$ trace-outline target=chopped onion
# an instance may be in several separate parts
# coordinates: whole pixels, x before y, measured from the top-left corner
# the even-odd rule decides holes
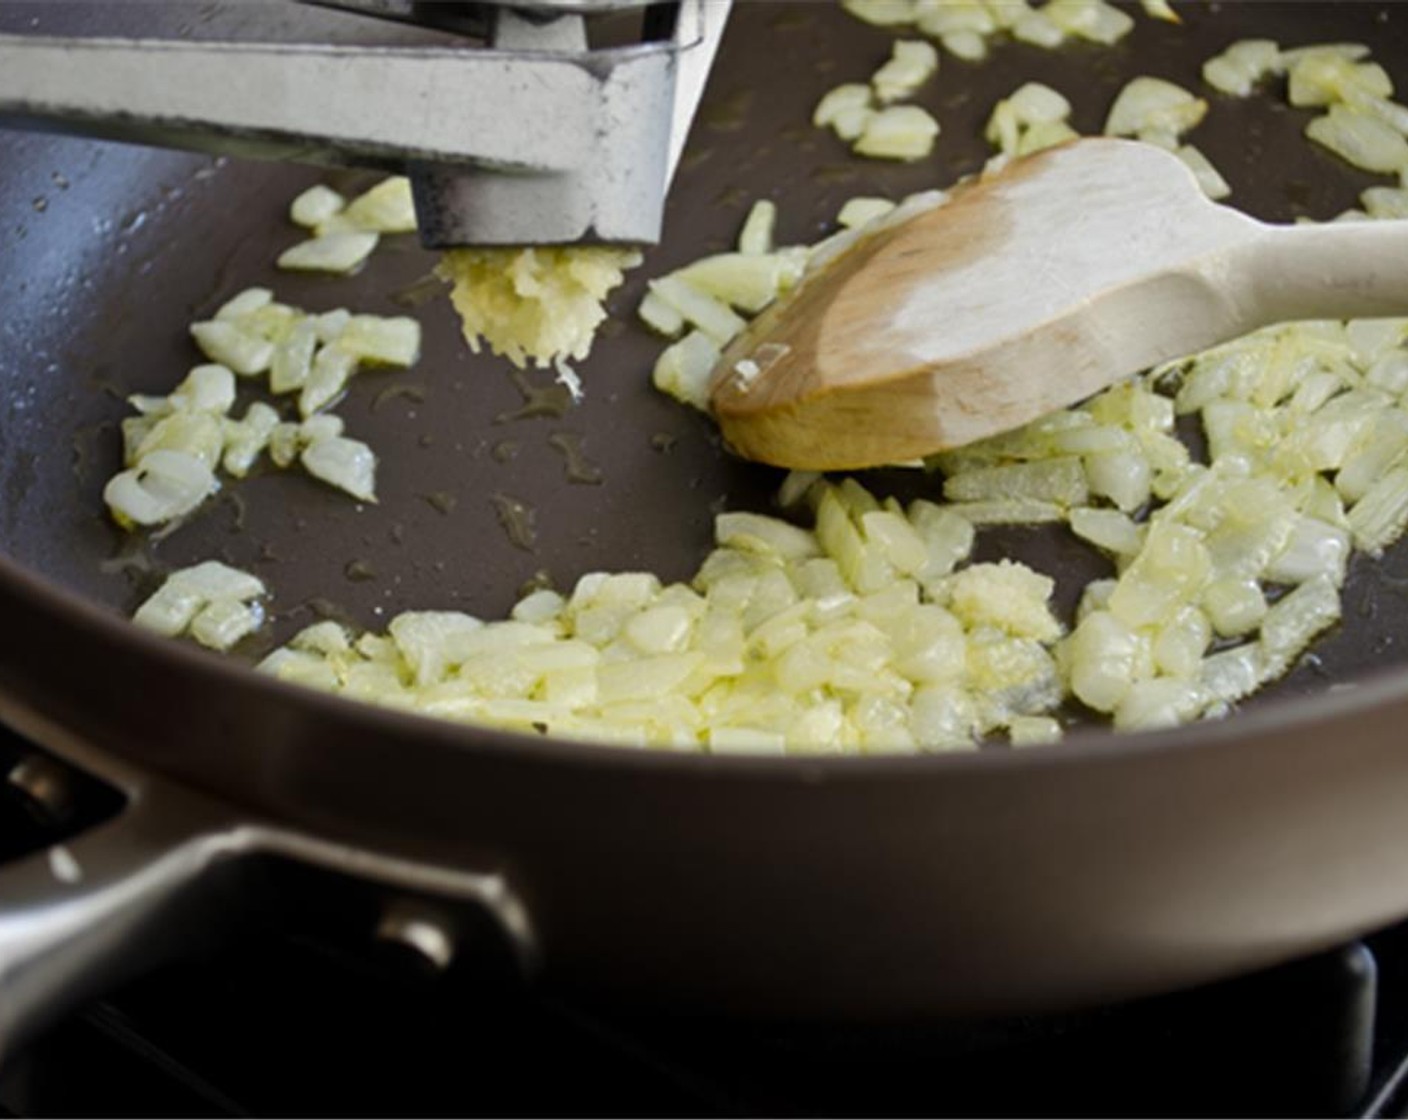
[[[1160,132],[1178,136],[1200,124],[1208,109],[1207,103],[1175,84],[1158,78],[1143,76],[1131,80],[1116,97],[1106,121],[1104,133],[1113,136],[1137,136],[1143,133]]]
[[[924,158],[932,152],[935,138],[939,132],[939,123],[925,110],[915,105],[900,105],[882,109],[869,120],[855,145],[855,151],[859,154],[872,157],[909,161]]]
[[[307,189],[295,198],[290,207],[290,218],[295,224],[314,230],[328,221],[346,207],[346,199],[338,192],[324,185],[319,184]]]
[[[104,498],[115,519],[124,526],[158,524],[189,513],[219,487],[211,468],[194,455],[180,451],[156,449],[143,456],[138,465],[114,476],[105,487]]]
[[[391,176],[353,200],[336,216],[338,221],[347,223],[353,228],[361,231],[383,233],[406,233],[416,231],[416,219],[410,180],[403,176]]]
[[[1181,23],[1182,19],[1173,8],[1168,0],[1140,0],[1141,6],[1146,14],[1151,18],[1177,24]]]
[[[871,197],[855,197],[848,200],[842,207],[837,216],[837,222],[844,229],[854,229],[867,225],[871,222],[888,214],[895,208],[895,203],[887,199]]]
[[[1305,126],[1306,135],[1353,165],[1367,171],[1392,174],[1408,166],[1408,139],[1375,117],[1340,104],[1334,104],[1327,114],[1313,119]]]
[[[300,460],[305,469],[315,477],[345,491],[361,501],[375,502],[375,476],[376,458],[368,446],[361,442],[339,436],[314,441],[301,453]]]
[[[652,377],[653,383],[658,390],[690,406],[708,412],[710,378],[721,354],[718,344],[702,331],[694,330],[661,353],[655,364]]]
[[[193,323],[189,331],[199,347],[212,362],[222,365],[242,376],[252,376],[263,372],[269,368],[274,352],[272,343],[247,331],[240,325],[223,319]]]
[[[727,304],[697,287],[678,273],[649,282],[649,291],[678,313],[686,321],[707,335],[719,346],[725,345],[744,330],[745,321],[730,309]],[[756,260],[760,258],[743,258],[739,259]]]
[[[284,251],[277,259],[277,267],[289,270],[351,273],[361,266],[378,245],[379,235],[373,232],[345,231],[330,233],[301,242]]]
[[[138,608],[133,619],[137,624],[166,636],[174,637],[187,632],[203,645],[216,650],[227,650],[262,624],[263,612],[257,601],[268,593],[262,581],[251,575],[215,561],[209,561],[175,572],[166,578],[161,588]]]
[[[939,65],[938,53],[932,45],[922,40],[897,40],[892,46],[892,57],[871,77],[871,85],[877,101],[883,105],[910,97],[925,82],[937,72]]]
[[[1255,85],[1266,77],[1284,71],[1283,58],[1278,44],[1272,40],[1254,39],[1235,42],[1218,55],[1208,60],[1202,68],[1203,79],[1221,92],[1238,97],[1249,97]]]
[[[773,249],[773,239],[777,213],[776,204],[768,200],[759,200],[754,203],[750,209],[739,236],[738,252],[751,255],[771,253]]]
[[[369,315],[353,315],[337,338],[336,347],[362,362],[377,365],[407,368],[415,364],[419,356],[421,344],[421,325],[411,317],[384,317]]]
[[[1214,166],[1200,150],[1190,145],[1181,145],[1176,149],[1175,153],[1193,173],[1205,195],[1217,201],[1231,194],[1231,188]]]
[[[870,87],[863,83],[847,83],[834,88],[827,92],[818,103],[813,112],[812,123],[818,127],[835,127],[836,123],[845,115],[860,110],[872,111],[873,94]]]
[[[842,0],[842,5],[846,11],[860,19],[878,26],[896,26],[914,22],[916,18],[916,0]]]
[[[273,295],[271,290],[263,288],[251,288],[243,291],[230,299],[215,312],[214,320],[238,320],[251,315],[272,303]]]

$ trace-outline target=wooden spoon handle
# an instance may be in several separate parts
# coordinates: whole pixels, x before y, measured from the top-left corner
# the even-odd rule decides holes
[[[1253,240],[1245,257],[1248,274],[1238,279],[1249,295],[1251,318],[1262,323],[1296,319],[1408,316],[1408,220],[1339,222],[1329,224],[1266,228],[1265,234]]]

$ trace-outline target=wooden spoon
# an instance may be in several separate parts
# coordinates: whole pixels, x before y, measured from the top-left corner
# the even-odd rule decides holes
[[[1013,163],[1000,173],[954,190],[943,203],[861,239],[768,309],[726,350],[712,381],[712,407],[726,439],[742,456],[781,466],[812,469],[851,469],[902,462],[1012,429],[1150,367],[1282,320],[1408,315],[1408,221],[1272,227],[1208,200],[1183,162],[1160,148],[1128,141],[1088,138]]]

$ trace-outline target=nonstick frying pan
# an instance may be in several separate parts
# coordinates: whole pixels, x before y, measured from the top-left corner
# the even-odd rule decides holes
[[[1308,953],[1408,914],[1408,671],[1403,668],[1408,551],[1353,565],[1344,621],[1283,683],[1227,721],[1131,738],[1080,730],[1058,747],[885,758],[711,758],[550,742],[367,708],[278,684],[238,663],[136,631],[123,618],[166,570],[216,556],[260,574],[275,591],[273,641],[326,614],[374,627],[412,606],[500,614],[542,572],[564,587],[590,569],[645,569],[685,579],[709,548],[711,516],[721,508],[767,510],[781,474],[730,458],[708,422],[650,390],[646,373],[659,346],[631,321],[645,278],[730,244],[753,198],[778,199],[783,240],[815,240],[846,197],[940,186],[982,165],[981,126],[994,100],[1033,78],[1070,95],[1081,131],[1097,131],[1115,90],[1138,72],[1196,85],[1200,61],[1239,37],[1362,41],[1407,81],[1408,14],[1389,4],[1238,4],[1189,8],[1182,28],[1142,19],[1125,44],[1044,52],[1009,44],[979,67],[949,58],[922,98],[944,121],[938,156],[915,166],[860,163],[807,121],[823,89],[870,74],[893,38],[821,3],[745,3],[735,15],[670,203],[665,241],[612,300],[618,316],[582,369],[588,400],[558,416],[513,419],[525,400],[503,362],[466,353],[445,300],[423,298],[432,258],[410,241],[394,243],[352,280],[275,275],[269,262],[296,234],[283,218],[288,200],[324,173],[15,132],[0,133],[0,621],[0,718],[54,753],[116,785],[129,799],[121,815],[67,845],[0,868],[0,1036],[11,1047],[79,997],[194,935],[211,908],[240,902],[237,868],[266,855],[325,867],[440,906],[451,941],[469,914],[486,914],[539,982],[698,1012],[871,1020],[1038,1011],[1173,989]],[[427,328],[426,355],[411,374],[363,374],[339,412],[381,454],[380,504],[362,508],[307,479],[271,472],[238,484],[165,539],[127,537],[104,519],[100,488],[117,466],[124,394],[168,391],[197,358],[184,327],[254,282],[302,307],[413,308]],[[1217,104],[1195,137],[1235,187],[1234,201],[1267,220],[1337,214],[1370,182],[1300,139],[1303,117],[1270,96]],[[345,38],[347,18],[297,6],[56,5],[0,4],[0,29],[18,31]],[[980,555],[1024,558],[1075,587],[1105,566],[1062,531],[986,532]],[[532,547],[513,545],[496,519],[496,494],[534,510]],[[561,437],[577,439],[600,481],[569,480]],[[906,496],[934,486],[916,472],[890,472],[867,483]]]

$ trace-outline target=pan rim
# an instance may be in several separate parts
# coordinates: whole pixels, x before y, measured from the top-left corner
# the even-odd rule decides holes
[[[397,739],[431,740],[442,749],[485,751],[490,756],[527,762],[673,774],[704,772],[720,777],[810,781],[987,772],[992,769],[1084,766],[1194,751],[1224,749],[1227,743],[1347,721],[1408,700],[1408,668],[1380,670],[1313,694],[1289,697],[1256,710],[1167,729],[1141,732],[1115,732],[1101,728],[1079,729],[1058,743],[1036,749],[954,750],[915,754],[757,756],[643,749],[586,740],[553,739],[486,725],[480,726],[357,701],[263,675],[242,661],[141,629],[120,614],[75,593],[0,552],[0,587],[29,599],[70,633],[94,633],[133,650],[154,664],[197,675],[214,686],[267,694],[304,711],[340,721],[352,717]],[[101,741],[92,745],[105,755],[115,753]]]

